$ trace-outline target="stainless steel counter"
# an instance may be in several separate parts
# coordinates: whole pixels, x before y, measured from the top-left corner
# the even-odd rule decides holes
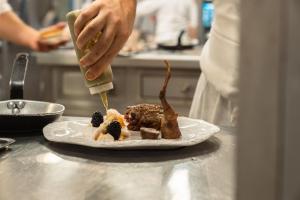
[[[137,54],[133,54],[132,56],[125,57],[119,56],[115,58],[112,64],[113,66],[132,67],[164,67],[162,60],[166,59],[170,61],[172,65],[172,67],[177,68],[199,69],[199,61],[201,50],[201,46],[191,50],[179,51],[174,51],[154,50],[142,52]],[[33,53],[36,58],[36,63],[39,65],[45,65],[49,66],[53,65],[72,66],[78,66],[78,62],[75,53],[74,49],[61,49],[46,53]]]
[[[191,147],[173,150],[139,151],[115,151],[87,148],[78,146],[50,143],[41,136],[18,137],[16,143],[7,151],[0,152],[0,199],[10,200],[15,199],[29,200],[41,199],[46,200],[57,199],[79,200],[84,199],[145,200],[162,199],[183,200],[187,199],[198,200],[231,200],[234,196],[235,186],[234,163],[235,137],[228,131],[223,130],[214,137],[201,144]],[[69,120],[75,118],[65,118],[62,120]]]

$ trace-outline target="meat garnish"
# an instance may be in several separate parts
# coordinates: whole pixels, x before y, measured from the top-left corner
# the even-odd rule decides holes
[[[151,104],[140,104],[132,106],[127,106],[124,118],[128,122],[127,129],[135,131],[141,131],[141,135],[143,139],[158,139],[159,130],[161,133],[161,137],[165,139],[176,139],[181,137],[181,133],[179,128],[177,119],[178,115],[169,104],[166,99],[166,92],[169,81],[171,77],[171,67],[168,61],[163,61],[166,65],[167,70],[165,80],[162,88],[159,94],[160,102],[161,100],[161,105]]]
[[[158,139],[159,135],[160,135],[160,131],[153,128],[151,128],[141,127],[140,130],[141,135],[142,139],[150,139],[154,140]]]
[[[171,67],[169,63],[165,60],[164,62],[166,66],[167,70],[165,79],[162,90],[160,91],[159,98],[160,98],[163,109],[163,116],[161,120],[161,130],[162,138],[167,139],[176,139],[181,137],[181,133],[178,124],[178,120],[177,122],[178,115],[169,104],[166,99],[166,91],[168,84],[169,81],[171,77]]]
[[[126,109],[124,119],[129,123],[127,126],[128,130],[139,131],[141,127],[152,128],[157,129],[155,130],[160,130],[161,122],[162,115],[163,111],[162,107],[160,105],[152,104],[137,104],[139,105],[129,106]]]

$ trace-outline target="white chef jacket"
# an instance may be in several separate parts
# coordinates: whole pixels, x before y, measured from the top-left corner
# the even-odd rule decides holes
[[[10,11],[11,10],[11,6],[7,3],[7,0],[0,0],[0,14],[4,13],[2,12]]]
[[[225,125],[234,125],[236,122],[238,106],[237,108],[238,94],[239,63],[240,19],[240,4],[239,0],[214,0],[213,2],[215,6],[215,14],[209,39],[206,43],[201,54],[200,62],[202,73],[194,97],[190,113],[190,117],[199,118],[218,124]]]
[[[195,0],[143,0],[145,1],[138,2],[136,14],[137,18],[148,15],[155,15],[157,20],[156,29],[156,35],[155,33],[156,42],[161,43],[169,41],[176,40],[176,42],[181,30],[186,30],[188,26],[197,27],[198,25],[197,5]]]

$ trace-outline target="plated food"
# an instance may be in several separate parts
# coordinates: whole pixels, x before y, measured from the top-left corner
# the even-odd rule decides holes
[[[198,119],[193,119],[185,117],[179,116],[178,121],[181,133],[180,139],[161,139],[161,132],[159,131],[158,139],[142,139],[142,130],[145,128],[141,128],[140,132],[132,132],[129,137],[123,140],[114,141],[113,137],[110,137],[110,134],[106,134],[109,139],[103,140],[94,140],[93,136],[96,128],[91,126],[90,119],[86,118],[75,118],[77,117],[64,118],[60,121],[48,124],[43,130],[44,137],[49,141],[57,143],[73,144],[100,149],[105,149],[124,150],[143,149],[147,150],[152,149],[171,149],[183,147],[192,146],[203,142],[221,130],[218,127],[214,125]]]
[[[93,137],[94,140],[123,140],[129,137],[129,133],[127,130],[125,123],[124,117],[118,111],[113,109],[109,109],[108,111],[107,109],[107,114],[104,118],[99,111],[95,113],[94,112],[91,122],[94,128],[95,126],[96,128]]]
[[[132,134],[140,134],[142,139],[177,139],[181,137],[181,133],[179,128],[177,119],[178,115],[167,101],[166,98],[166,92],[169,81],[171,77],[171,67],[168,61],[164,61],[167,69],[166,74],[165,80],[162,88],[159,94],[159,98],[161,102],[161,105],[155,104],[141,104],[130,106],[128,106],[123,116],[116,110],[112,109],[108,109],[106,115],[104,118],[100,112],[96,112],[93,114],[91,122],[92,126],[96,128],[92,137],[97,141],[100,140],[124,140]],[[138,131],[138,133],[132,132],[133,131]]]
[[[41,42],[49,44],[55,44],[66,43],[69,39],[68,33],[65,31],[64,27],[65,27],[64,23],[61,23],[57,25],[59,26],[54,26],[44,29],[40,30],[40,36]]]

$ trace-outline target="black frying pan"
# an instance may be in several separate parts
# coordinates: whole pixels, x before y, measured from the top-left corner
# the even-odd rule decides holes
[[[182,38],[185,32],[186,31],[182,30],[179,35],[177,40],[177,44],[176,45],[172,44],[164,43],[159,43],[158,46],[159,49],[170,50],[185,50],[194,48],[195,45],[193,44],[182,44]]]
[[[10,82],[10,100],[4,101],[0,101],[0,132],[26,132],[38,130],[42,130],[43,127],[52,122],[58,119],[63,113],[65,108],[63,105],[52,103],[37,101],[23,100],[23,95],[24,83],[28,64],[29,60],[29,55],[25,53],[19,53],[15,58],[11,77]]]

